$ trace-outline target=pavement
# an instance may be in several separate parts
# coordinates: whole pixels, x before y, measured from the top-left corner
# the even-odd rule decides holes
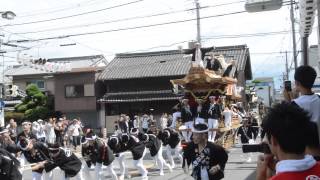
[[[236,146],[229,149],[229,158],[225,170],[225,180],[255,180],[255,173],[256,165],[257,153],[252,153],[251,157],[252,161],[246,163],[247,157],[242,153],[241,146]],[[168,169],[164,169],[165,176],[159,176],[159,171],[154,165],[154,160],[150,157],[149,153],[147,153],[144,160],[144,164],[147,168],[149,173],[148,174],[149,180],[192,180],[191,175],[185,174],[178,161],[176,163],[176,168],[170,173]],[[132,160],[131,153],[127,151],[126,156],[126,165],[131,175],[130,179],[135,180],[140,180],[141,178],[139,175],[138,171],[134,168]],[[62,179],[62,173],[57,167],[54,171],[54,180],[58,180]],[[31,172],[30,170],[23,173],[24,180],[31,180]],[[114,163],[114,168],[116,172],[119,172],[119,166],[117,160]],[[105,170],[104,174],[107,179],[112,179]],[[91,175],[94,178],[94,169],[90,169]],[[165,153],[163,153],[163,154],[165,158]],[[191,173],[191,168],[189,172]]]

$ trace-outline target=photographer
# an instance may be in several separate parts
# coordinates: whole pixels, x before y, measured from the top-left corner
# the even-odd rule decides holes
[[[300,93],[300,96],[298,98],[294,99],[294,93],[296,92],[292,92],[292,90],[290,82],[286,83],[285,86],[285,90],[284,95],[285,97],[289,102],[292,101],[292,103],[297,105],[309,113],[310,119],[313,122],[317,123],[318,127],[318,132],[320,128],[320,96],[316,94],[313,93],[312,88],[314,84],[317,74],[315,70],[312,67],[308,66],[301,66],[296,69],[294,76],[295,82],[295,88],[298,93]]]
[[[296,180],[312,178],[315,179],[320,179],[320,165],[312,156],[304,154],[308,142],[305,140],[309,137],[310,123],[308,114],[300,108],[294,105],[286,103],[282,103],[272,107],[262,123],[262,127],[265,131],[271,152],[271,154],[265,154],[264,156],[260,156],[258,160],[257,173],[257,180],[265,180],[271,178],[271,180],[285,179]],[[272,175],[275,169],[275,174],[273,177]]]

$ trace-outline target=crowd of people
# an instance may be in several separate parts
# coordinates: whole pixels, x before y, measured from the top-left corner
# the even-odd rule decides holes
[[[18,134],[17,124],[14,119],[10,119],[10,120],[6,128],[9,132],[11,138],[13,142],[17,142],[19,140],[23,137],[29,138],[33,138],[39,140],[40,142],[57,143],[61,146],[65,146],[69,147],[73,146],[75,148],[80,145],[80,135],[84,133],[82,132],[83,126],[79,119],[68,120],[65,116],[60,117],[62,118],[51,117],[46,121],[39,119],[31,123],[30,121],[25,121],[21,124],[22,128],[22,132]]]
[[[116,124],[114,133],[106,138],[98,137],[91,128],[85,130],[78,119],[70,121],[65,117],[57,118],[53,117],[45,121],[40,119],[34,122],[26,121],[22,123],[22,132],[18,134],[16,122],[12,119],[7,126],[0,129],[0,179],[17,180],[23,179],[21,175],[25,170],[32,170],[32,180],[57,179],[53,175],[53,169],[61,170],[63,179],[75,178],[80,179],[92,179],[90,168],[94,168],[93,178],[100,180],[105,179],[105,173],[102,167],[106,165],[106,170],[112,179],[119,180],[130,177],[126,161],[126,152],[131,153],[133,165],[138,171],[142,179],[148,179],[148,171],[144,165],[144,157],[148,151],[153,158],[161,176],[165,174],[164,168],[169,173],[178,166],[175,157],[185,172],[197,180],[216,180],[224,178],[224,171],[228,158],[228,151],[215,142],[215,130],[218,126],[219,122],[223,122],[225,128],[232,128],[232,116],[238,117],[242,124],[237,131],[237,136],[243,144],[253,144],[261,132],[261,141],[267,144],[269,151],[259,157],[257,168],[257,180],[265,180],[270,179],[274,180],[283,179],[297,180],[304,179],[320,179],[320,150],[319,140],[320,108],[320,97],[311,91],[316,75],[314,69],[308,66],[300,66],[295,73],[295,87],[300,93],[300,97],[294,98],[294,92],[286,92],[287,101],[271,107],[262,120],[260,133],[259,123],[254,114],[245,112],[241,106],[222,103],[222,100],[215,96],[209,96],[209,102],[199,99],[196,106],[184,97],[175,108],[171,116],[165,113],[156,121],[152,115],[144,114],[131,119],[127,115],[121,114]],[[119,167],[119,171],[115,170],[114,165],[117,160]],[[167,160],[162,156],[165,149]],[[81,148],[77,148],[80,143]]]

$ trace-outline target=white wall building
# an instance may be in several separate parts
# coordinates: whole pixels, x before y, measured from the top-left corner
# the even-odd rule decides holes
[[[314,84],[313,89],[313,91],[320,94],[320,62],[318,50],[318,46],[316,45],[312,46],[310,46],[309,51],[309,65],[313,67],[317,72],[317,77]]]

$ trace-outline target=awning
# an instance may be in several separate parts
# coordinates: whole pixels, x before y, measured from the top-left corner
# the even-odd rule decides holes
[[[160,90],[158,91],[148,91],[128,92],[109,93],[105,93],[104,97],[97,101],[100,103],[113,103],[132,102],[140,102],[159,101],[174,100],[178,100],[181,96],[182,95],[174,94],[172,90]]]

